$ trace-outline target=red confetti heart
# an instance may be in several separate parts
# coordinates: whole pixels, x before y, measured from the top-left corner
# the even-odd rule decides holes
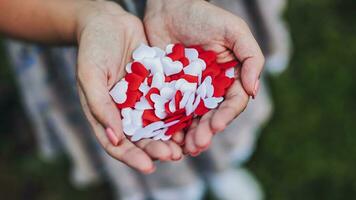
[[[129,86],[128,85],[128,90],[135,91],[137,91],[142,82],[143,82],[144,78],[139,76],[139,75],[132,73],[130,73],[125,76],[125,80],[128,82]]]
[[[153,108],[154,104],[154,103],[151,99],[151,95],[154,94],[160,94],[160,92],[158,88],[156,88],[154,87],[150,89],[147,93],[145,97],[146,99]]]
[[[178,90],[175,95],[175,106],[177,110],[179,108],[179,104],[183,97],[183,96],[180,90]]]
[[[183,67],[187,67],[185,66],[189,65],[189,59],[185,57],[183,57],[179,60],[183,65]]]
[[[180,130],[184,129],[186,127],[187,123],[178,123],[174,125],[170,127],[169,127],[165,134],[166,135],[173,135],[173,134],[178,132]]]
[[[149,75],[149,72],[141,63],[137,62],[133,62],[131,66],[132,72],[133,73],[138,75],[144,79],[145,78]]]
[[[195,114],[199,116],[201,116],[208,112],[209,110],[210,109],[206,108],[203,101],[200,101],[200,102],[198,106],[195,111]]]
[[[238,66],[239,62],[235,60],[231,61],[225,63],[222,63],[218,64],[220,68],[225,70],[229,68]]]
[[[144,110],[142,117],[143,120],[146,120],[152,123],[153,122],[160,121],[160,117],[159,119],[155,114],[153,109],[149,109],[151,110]]]
[[[198,76],[188,75],[190,74],[185,74],[181,76],[181,78],[186,80],[187,81],[191,83],[198,83]]]
[[[199,58],[203,59],[206,63],[208,65],[210,65],[215,59],[216,61],[216,53],[212,51],[204,51],[206,52],[201,52],[203,53],[199,54]]]
[[[121,104],[116,104],[119,109],[127,108],[129,107],[133,107],[138,99],[139,94],[138,93],[137,91],[127,91],[127,98],[125,102]]]

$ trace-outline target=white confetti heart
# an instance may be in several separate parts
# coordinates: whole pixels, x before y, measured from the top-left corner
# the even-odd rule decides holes
[[[121,110],[121,114],[123,118],[131,118],[131,116],[132,108],[125,108]]]
[[[136,130],[140,129],[140,126],[135,126],[131,124],[123,126],[123,130],[125,134],[129,136],[133,136],[135,134]]]
[[[206,62],[203,60],[199,58],[194,62],[198,62],[199,64],[202,68],[202,70],[205,70],[206,68]]]
[[[156,57],[154,58],[146,58],[141,61],[144,66],[145,66],[147,70],[150,70],[151,74],[159,73],[163,73],[163,67],[161,62],[161,58]]]
[[[190,92],[188,93],[195,92],[197,88],[197,83],[194,83],[186,82],[184,83],[183,83],[179,89],[180,90],[184,93]]]
[[[172,53],[174,45],[175,44],[168,44],[166,47],[165,52],[166,50],[166,54],[168,54]]]
[[[152,132],[152,134],[146,135],[145,134],[145,138],[153,138],[157,136],[158,137],[159,137],[159,139],[163,138],[160,136],[157,135],[159,135],[163,134],[164,135],[167,130],[167,128],[164,129],[160,129]]]
[[[128,88],[128,83],[127,81],[123,79],[124,80],[119,81],[111,90],[109,93],[112,97],[115,102],[119,104],[121,104],[125,102],[127,98],[127,97],[126,93]]]
[[[159,89],[161,89],[163,86],[163,82],[164,84],[165,79],[164,75],[161,73],[155,73],[153,76],[152,83],[151,87],[155,87]]]
[[[195,102],[194,100],[193,109],[192,107],[193,112],[196,110],[201,100],[201,98],[200,97],[196,97]]]
[[[161,96],[166,99],[168,100],[172,99],[175,93],[175,91],[170,87],[163,87],[160,92]]]
[[[164,133],[163,137],[162,135],[160,139],[163,141],[167,141],[173,136],[171,135],[165,135]]]
[[[203,67],[202,62],[198,61],[194,61],[192,62],[187,66],[183,69],[185,74],[188,74],[194,76],[198,76],[202,73]]]
[[[176,124],[181,120],[175,120],[170,122],[169,122],[164,125],[164,128],[167,128]]]
[[[212,84],[212,78],[209,76],[207,76],[203,82],[202,84],[205,84],[206,90],[206,97],[212,97],[214,93],[214,88]]]
[[[155,53],[155,57],[164,57],[166,55],[165,51],[164,51],[161,49],[157,47],[152,47],[155,51],[156,55]]]
[[[152,132],[153,132],[160,129],[164,126],[164,122],[160,121],[156,122],[154,122],[148,125],[147,126],[136,130],[132,138],[131,137],[131,141],[135,142],[152,134]]]
[[[148,92],[150,89],[150,87],[146,84],[148,83],[142,83],[139,88],[139,92],[140,90],[143,94],[144,97]]]
[[[188,116],[194,112],[193,105],[195,99],[195,95],[194,93],[190,93],[192,94],[190,95],[188,100],[185,106],[186,114]]]
[[[166,118],[167,114],[164,109],[155,109],[155,111],[154,111],[156,116],[161,119],[162,119]]]
[[[205,98],[207,99],[203,99],[205,107],[211,109],[215,109],[218,105],[217,101],[215,99],[211,98]]]
[[[140,110],[152,109],[152,107],[149,103],[145,97],[146,96],[142,96],[140,99],[140,101],[136,102],[135,107],[135,109]]]
[[[142,119],[143,111],[137,110],[132,110],[131,115],[131,119],[133,123],[134,121],[135,125],[139,126],[142,126]]]
[[[175,98],[173,98],[169,103],[169,109],[171,113],[174,113],[176,111],[175,102]]]
[[[230,68],[225,71],[225,76],[229,78],[234,78],[235,76],[235,68],[233,67]]]
[[[164,57],[161,59],[165,75],[168,76],[170,76],[178,73],[182,71],[183,67],[183,65],[182,63],[178,61],[174,61],[174,62],[168,57]]]
[[[193,48],[185,48],[185,57],[186,57],[188,58],[190,62],[198,59],[199,54],[197,50]]]
[[[200,98],[205,98],[206,96],[206,91],[207,93],[206,88],[206,86],[204,82],[203,84],[199,85],[199,86],[196,92],[198,96],[202,97]]]
[[[180,89],[183,84],[188,83],[185,79],[178,79],[175,84],[175,89],[178,90]]]
[[[151,58],[155,57],[156,53],[154,49],[142,43],[141,43],[139,47],[135,50],[133,52],[132,56],[134,60],[141,60],[145,58]]]
[[[132,62],[128,63],[125,67],[126,72],[128,73],[132,73],[132,68],[131,70],[132,63],[130,63]]]
[[[181,109],[185,107],[188,101],[190,96],[192,93],[193,92],[188,92],[184,93],[183,97],[180,102],[179,105],[179,109]]]

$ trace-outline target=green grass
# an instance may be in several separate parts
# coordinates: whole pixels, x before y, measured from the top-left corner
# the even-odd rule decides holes
[[[277,200],[322,199],[351,199],[356,196],[356,126],[356,28],[355,24],[356,16],[356,2],[352,0],[290,0],[285,15],[292,33],[294,49],[292,61],[287,71],[278,77],[273,77],[269,79],[275,107],[274,115],[271,121],[262,131],[258,144],[258,148],[248,166],[256,175],[261,182],[265,190],[267,199]],[[0,189],[1,199],[24,199],[28,200],[35,199],[72,199],[78,200],[111,199],[111,194],[105,188],[106,184],[94,186],[88,189],[80,191],[73,188],[68,181],[69,167],[68,159],[61,157],[57,162],[50,164],[41,162],[35,153],[33,137],[30,126],[25,118],[11,73],[5,60],[0,55],[0,109],[2,113],[0,117]]]

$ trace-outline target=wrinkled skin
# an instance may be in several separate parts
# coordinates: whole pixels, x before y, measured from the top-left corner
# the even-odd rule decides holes
[[[164,47],[170,43],[181,43],[187,46],[196,45],[200,45],[207,50],[212,50],[218,53],[217,62],[226,62],[236,58],[242,63],[242,67],[235,82],[227,92],[224,102],[215,110],[211,110],[200,119],[195,119],[192,125],[184,136],[183,132],[176,134],[173,139],[176,143],[184,144],[184,152],[189,154],[195,156],[208,148],[214,134],[223,130],[235,118],[244,110],[247,105],[250,96],[255,97],[257,94],[259,86],[259,77],[264,64],[264,57],[250,30],[244,21],[238,17],[205,1],[199,0],[182,0],[178,1],[162,0],[148,0],[144,20],[144,24],[149,44],[153,46]]]

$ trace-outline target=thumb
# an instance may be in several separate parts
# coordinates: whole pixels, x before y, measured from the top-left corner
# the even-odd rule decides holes
[[[261,50],[258,44],[246,23],[242,19],[237,19],[233,26],[229,26],[230,32],[228,40],[230,44],[233,44],[232,49],[234,53],[237,58],[242,64],[241,74],[241,78],[242,84],[247,94],[253,97],[257,95],[259,84],[259,78],[263,68],[265,60]]]
[[[111,141],[116,145],[124,138],[121,122],[121,116],[115,104],[112,100],[109,94],[109,86],[105,83],[107,83],[107,78],[105,74],[101,72],[96,72],[95,68],[87,68],[88,71],[83,73],[78,72],[79,82],[80,85],[83,90],[83,92],[88,104],[89,110],[96,120],[106,129],[110,128],[113,130],[114,138],[115,139]]]

